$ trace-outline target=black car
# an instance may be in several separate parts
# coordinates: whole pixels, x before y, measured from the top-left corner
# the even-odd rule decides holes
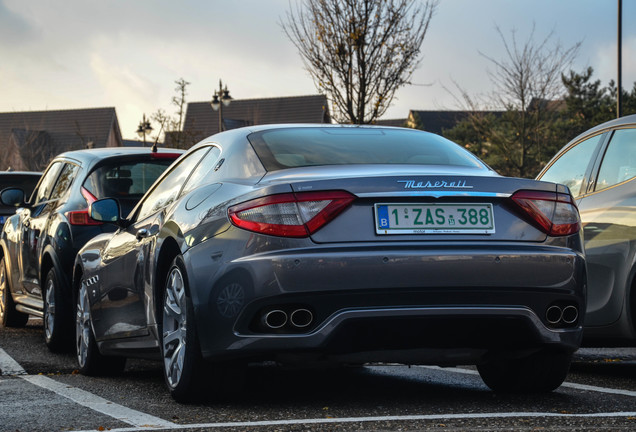
[[[565,185],[499,176],[467,150],[435,134],[400,128],[324,125],[269,125],[237,129],[212,136],[191,149],[162,175],[127,218],[122,216],[116,201],[108,198],[91,203],[92,217],[117,225],[117,232],[101,234],[88,242],[77,255],[72,287],[77,293],[76,341],[79,372],[87,374],[111,373],[123,367],[126,356],[154,356],[163,361],[165,381],[176,400],[188,400],[200,391],[217,393],[228,368],[259,361],[308,364],[325,361],[352,364],[376,361],[444,365],[473,364],[491,389],[509,391],[550,391],[562,384],[582,334],[586,276],[578,211]],[[219,379],[205,388],[203,377],[216,374]]]
[[[179,150],[153,151],[141,148],[110,148],[70,151],[52,159],[29,199],[22,188],[6,188],[0,194],[0,201],[4,206],[23,207],[17,214],[8,218],[0,235],[0,322],[6,326],[24,326],[30,315],[43,317],[46,343],[52,351],[63,349],[73,340],[73,302],[70,286],[72,268],[76,253],[88,240],[98,234],[113,230],[113,226],[90,219],[88,212],[89,203],[107,197],[118,199],[123,215],[131,209],[160,175],[183,152]]]
[[[41,172],[23,171],[4,171],[0,173],[0,191],[1,191],[7,188],[19,188],[24,190],[25,194],[30,196],[42,174]],[[7,218],[16,213],[16,207],[0,204],[0,227],[3,225]]]

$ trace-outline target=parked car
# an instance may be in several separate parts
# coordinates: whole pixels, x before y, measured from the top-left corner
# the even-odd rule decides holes
[[[66,152],[56,157],[50,162],[29,200],[23,188],[7,188],[0,193],[0,201],[3,205],[24,207],[16,214],[8,218],[0,235],[0,322],[6,326],[24,326],[30,315],[43,317],[46,343],[53,352],[74,345],[74,300],[71,294],[71,276],[76,253],[84,243],[97,234],[114,230],[114,226],[92,220],[88,213],[88,205],[99,198],[116,197],[123,215],[131,209],[159,176],[184,151],[172,150],[153,152],[148,148],[123,148],[117,147]]]
[[[328,361],[358,364],[377,361],[444,365],[477,364],[480,375],[491,389],[506,391],[551,391],[565,380],[572,354],[580,344],[585,298],[585,264],[577,209],[566,187],[535,180],[500,177],[468,151],[437,135],[410,129],[363,126],[309,125],[270,125],[238,129],[215,135],[194,146],[158,180],[126,218],[116,200],[106,199],[91,203],[92,218],[117,225],[117,231],[92,238],[77,255],[72,286],[77,293],[76,345],[80,372],[87,375],[122,371],[127,356],[154,356],[162,361],[166,384],[175,400],[186,401],[203,393],[220,392],[218,382],[205,387],[205,376],[255,361],[297,362]]]
[[[539,174],[538,179],[561,183],[569,187],[577,203],[582,221],[588,269],[588,295],[583,344],[593,346],[633,346],[636,342],[636,121],[636,115],[631,115],[599,125],[580,135],[565,145]]]
[[[0,191],[1,191],[7,188],[16,187],[23,189],[26,195],[30,195],[36,185],[42,174],[41,172],[23,171],[0,171]],[[8,206],[0,204],[0,228],[4,223],[8,217],[16,213],[16,206]]]

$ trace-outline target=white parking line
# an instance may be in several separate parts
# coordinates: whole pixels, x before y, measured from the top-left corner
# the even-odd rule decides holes
[[[108,400],[83,390],[63,384],[45,376],[39,375],[20,376],[25,380],[35,385],[54,392],[73,401],[78,404],[121,421],[137,427],[135,430],[152,429],[170,429],[175,425],[172,422],[119,405]]]
[[[169,429],[173,430],[186,429],[211,429],[233,427],[285,426],[296,425],[325,424],[354,423],[397,421],[434,421],[453,420],[507,418],[542,418],[547,417],[570,418],[627,418],[636,416],[636,412],[591,413],[585,414],[570,414],[535,412],[521,412],[499,413],[477,413],[426,415],[414,415],[392,416],[334,418],[325,418],[261,421],[257,421],[186,424],[175,424]],[[148,430],[147,428],[118,428],[109,430],[109,432],[134,432]],[[77,430],[71,432],[91,432],[84,430]]]
[[[0,349],[0,375],[26,375],[27,373],[20,365],[1,348]]]
[[[560,386],[563,387],[579,390],[592,391],[602,393],[612,394],[625,396],[636,397],[636,391],[609,388],[566,382],[565,382]],[[443,368],[436,366],[419,366],[419,367],[444,371],[462,374],[473,375],[480,375],[477,371],[468,369],[458,368]]]
[[[388,421],[431,421],[494,418],[526,418],[549,417],[572,418],[621,418],[636,417],[636,412],[582,413],[522,412],[486,413],[473,413],[389,416],[332,418],[318,418],[260,421],[227,422],[192,424],[178,424],[116,404],[86,391],[60,383],[50,378],[40,375],[26,375],[26,371],[0,347],[0,369],[3,375],[18,375],[23,379],[37,386],[54,392],[79,404],[132,426],[131,427],[107,429],[112,432],[134,432],[160,429],[164,430],[201,429],[211,429],[235,427],[283,426],[312,424],[362,423]],[[575,389],[635,397],[636,392],[632,391],[585,385],[565,382],[562,386]],[[435,366],[419,366],[424,368],[469,375],[478,375],[477,371],[468,369],[456,368],[442,368]],[[89,432],[89,430],[77,430],[76,432]]]

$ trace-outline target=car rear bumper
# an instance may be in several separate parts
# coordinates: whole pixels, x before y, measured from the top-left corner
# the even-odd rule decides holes
[[[186,254],[190,282],[203,355],[208,359],[243,358],[279,359],[286,356],[311,355],[345,358],[362,358],[366,361],[389,361],[434,364],[456,363],[460,359],[470,362],[487,352],[535,350],[546,348],[572,352],[581,344],[585,293],[585,264],[583,256],[566,248],[530,245],[521,248],[517,245],[475,245],[456,248],[429,245],[404,247],[370,246],[350,247],[319,246],[309,248],[266,252],[210,266],[209,257],[215,255],[209,251]],[[546,316],[547,310],[555,305],[562,309],[572,304],[579,314],[574,321],[551,323]],[[285,324],[272,326],[267,323],[267,314],[273,311],[285,313]],[[309,311],[312,319],[299,325],[291,324],[293,313],[300,310]],[[227,286],[241,292],[233,299],[234,307],[228,312]]]

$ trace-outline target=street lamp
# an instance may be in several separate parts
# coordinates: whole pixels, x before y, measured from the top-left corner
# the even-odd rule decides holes
[[[223,106],[229,106],[232,99],[229,94],[229,91],[226,85],[224,89],[221,80],[219,81],[219,90],[214,92],[213,98],[210,104],[213,109],[214,110],[219,112],[219,132],[223,131],[223,117],[222,112]]]
[[[145,148],[146,144],[146,134],[151,132],[153,129],[150,124],[150,123],[146,118],[144,112],[142,121],[139,124],[138,128],[136,132],[140,137],[143,137],[143,145]]]

